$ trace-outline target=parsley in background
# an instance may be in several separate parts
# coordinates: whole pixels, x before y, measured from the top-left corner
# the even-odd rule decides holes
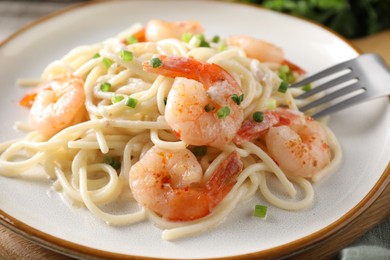
[[[390,28],[390,0],[237,0],[241,2],[260,4],[266,8],[291,14],[297,16],[304,17],[324,25],[330,28],[348,38],[354,38],[361,37],[375,33],[385,29]]]

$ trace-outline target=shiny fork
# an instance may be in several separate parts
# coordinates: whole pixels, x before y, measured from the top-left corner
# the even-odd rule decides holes
[[[365,101],[383,96],[390,95],[390,70],[382,58],[375,54],[363,54],[358,57],[331,67],[291,85],[290,88],[294,88],[301,87],[319,80],[323,82],[319,85],[304,93],[294,98],[305,99],[311,97],[316,94],[325,91],[323,96],[299,108],[300,111],[304,112],[319,106],[324,107],[321,111],[317,111],[310,116],[317,118],[327,115]],[[333,74],[333,79],[326,81],[326,77],[330,78]],[[343,99],[338,102],[337,99]],[[334,91],[330,92],[333,88]],[[334,74],[339,74],[338,76]]]

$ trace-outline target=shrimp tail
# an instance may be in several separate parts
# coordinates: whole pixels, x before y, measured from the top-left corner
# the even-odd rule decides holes
[[[235,151],[228,155],[222,163],[221,163],[207,182],[206,185],[206,191],[209,196],[207,197],[211,198],[209,202],[209,206],[211,209],[218,205],[229,192],[237,181],[237,177],[242,170],[243,164],[240,159],[240,155]]]
[[[138,41],[139,42],[145,42],[146,40],[145,31],[146,33],[146,28],[144,27],[142,28],[133,35]]]
[[[296,72],[300,75],[302,75],[306,73],[306,71],[299,66],[286,59],[284,59],[281,64],[283,65],[287,65],[291,70]]]
[[[133,37],[138,41],[136,42],[146,42],[146,28],[144,27],[143,26],[140,30],[131,35]],[[131,44],[127,38],[123,39],[122,38],[121,42],[126,45],[127,45]]]
[[[22,97],[23,98],[19,101],[19,105],[27,108],[31,108],[34,102],[36,95],[37,97],[37,93],[36,90],[34,94],[33,92],[28,93]]]
[[[31,108],[34,102],[36,97],[41,90],[50,89],[50,88],[49,84],[44,84],[44,85],[36,87],[27,92],[21,99],[19,102],[19,105],[27,108]]]

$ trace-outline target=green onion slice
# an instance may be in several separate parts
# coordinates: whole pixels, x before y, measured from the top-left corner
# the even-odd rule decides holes
[[[134,98],[129,97],[126,102],[126,105],[132,108],[135,108],[138,102],[138,100]]]
[[[287,81],[283,80],[280,85],[278,89],[278,91],[282,93],[286,93],[289,85]]]
[[[254,121],[258,122],[262,122],[264,119],[264,113],[260,111],[257,111],[253,113],[252,117]]]
[[[227,50],[228,47],[225,45],[223,44],[219,46],[218,50],[222,52],[223,51]]]
[[[234,102],[238,105],[240,105],[244,98],[244,94],[241,94],[239,97],[237,94],[233,94],[231,97]]]
[[[200,40],[198,41],[205,41],[205,38],[203,34],[198,34],[194,36],[198,39]]]
[[[181,38],[182,41],[186,43],[189,43],[192,38],[193,35],[189,32],[185,33],[184,33]]]
[[[117,103],[123,100],[124,98],[124,96],[113,96],[111,100],[113,104]]]
[[[210,47],[210,44],[206,41],[201,41],[199,47]]]
[[[110,59],[108,58],[103,58],[103,60],[102,60],[104,65],[106,69],[109,69],[114,62]]]
[[[149,62],[149,63],[153,68],[157,68],[161,66],[162,66],[162,62],[159,58],[155,57],[157,58],[152,58]]]
[[[125,50],[121,50],[120,53],[120,58],[124,61],[132,61],[133,59],[133,53],[129,51]]]
[[[277,106],[277,102],[276,99],[272,98],[271,98],[267,100],[266,108],[269,110],[275,110]]]
[[[286,65],[283,65],[278,68],[278,72],[281,74],[286,74],[290,72],[290,68]]]
[[[230,108],[227,106],[221,108],[217,111],[217,115],[219,119],[222,119],[226,117],[230,114]]]
[[[292,83],[294,83],[296,81],[295,77],[293,73],[289,73],[291,74],[288,74],[287,78],[287,82]]]
[[[279,77],[283,80],[289,82],[287,83],[292,83],[296,80],[292,70],[287,65],[283,65],[279,67],[278,72]]]
[[[289,76],[291,73],[290,69],[287,65],[283,65],[278,68],[278,76],[284,81],[288,81]]]
[[[97,53],[93,55],[92,59],[95,59],[100,57],[100,55],[101,54]]]
[[[210,47],[210,45],[206,40],[203,34],[199,34],[194,36],[200,41],[199,46],[200,47]]]
[[[217,35],[213,37],[211,41],[214,43],[218,43],[220,41],[220,37]]]
[[[134,36],[132,35],[130,36],[126,39],[129,46],[130,45],[138,42],[138,39]]]
[[[100,86],[100,90],[104,92],[108,92],[110,91],[112,86],[111,85],[110,83],[106,82],[102,83]]]
[[[268,207],[263,205],[256,205],[255,208],[254,212],[254,216],[264,219],[267,217],[267,213]]]
[[[310,83],[305,85],[304,85],[300,88],[304,91],[307,92],[311,90],[311,88],[312,88]]]

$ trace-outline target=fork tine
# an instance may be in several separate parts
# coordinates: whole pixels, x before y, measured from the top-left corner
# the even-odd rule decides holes
[[[350,93],[359,89],[365,89],[357,83],[360,83],[358,82],[328,94],[318,99],[317,99],[310,103],[298,109],[303,112],[320,105],[324,103],[332,100],[336,98],[344,96],[346,94]]]
[[[390,89],[387,88],[386,82],[390,82],[390,69],[381,57],[376,54],[370,53],[361,55],[356,58],[341,63],[309,77],[301,81],[291,85],[292,89],[316,81],[321,80],[321,85],[295,98],[302,100],[315,94],[333,87],[337,87],[334,91],[304,106],[298,109],[303,112],[321,105],[325,108],[311,116],[317,118],[340,110],[369,99],[383,96],[390,95]],[[344,70],[349,70],[348,73],[338,74]],[[327,81],[327,77],[332,76]]]
[[[304,85],[308,84],[319,79],[329,76],[343,69],[347,69],[350,67],[348,66],[351,60],[349,60],[344,62],[343,62],[334,66],[317,73],[304,79],[299,82],[293,84],[288,87],[293,88],[295,88],[300,87]]]
[[[351,71],[337,78],[324,83],[294,98],[297,99],[303,99],[309,97],[322,91],[330,88],[340,84],[347,81],[355,78],[354,75],[354,74],[351,69]]]
[[[366,98],[366,92],[362,93],[361,93],[350,98],[342,101],[338,103],[328,107],[310,116],[315,119],[316,119],[324,116],[341,110],[351,106],[357,103]]]

